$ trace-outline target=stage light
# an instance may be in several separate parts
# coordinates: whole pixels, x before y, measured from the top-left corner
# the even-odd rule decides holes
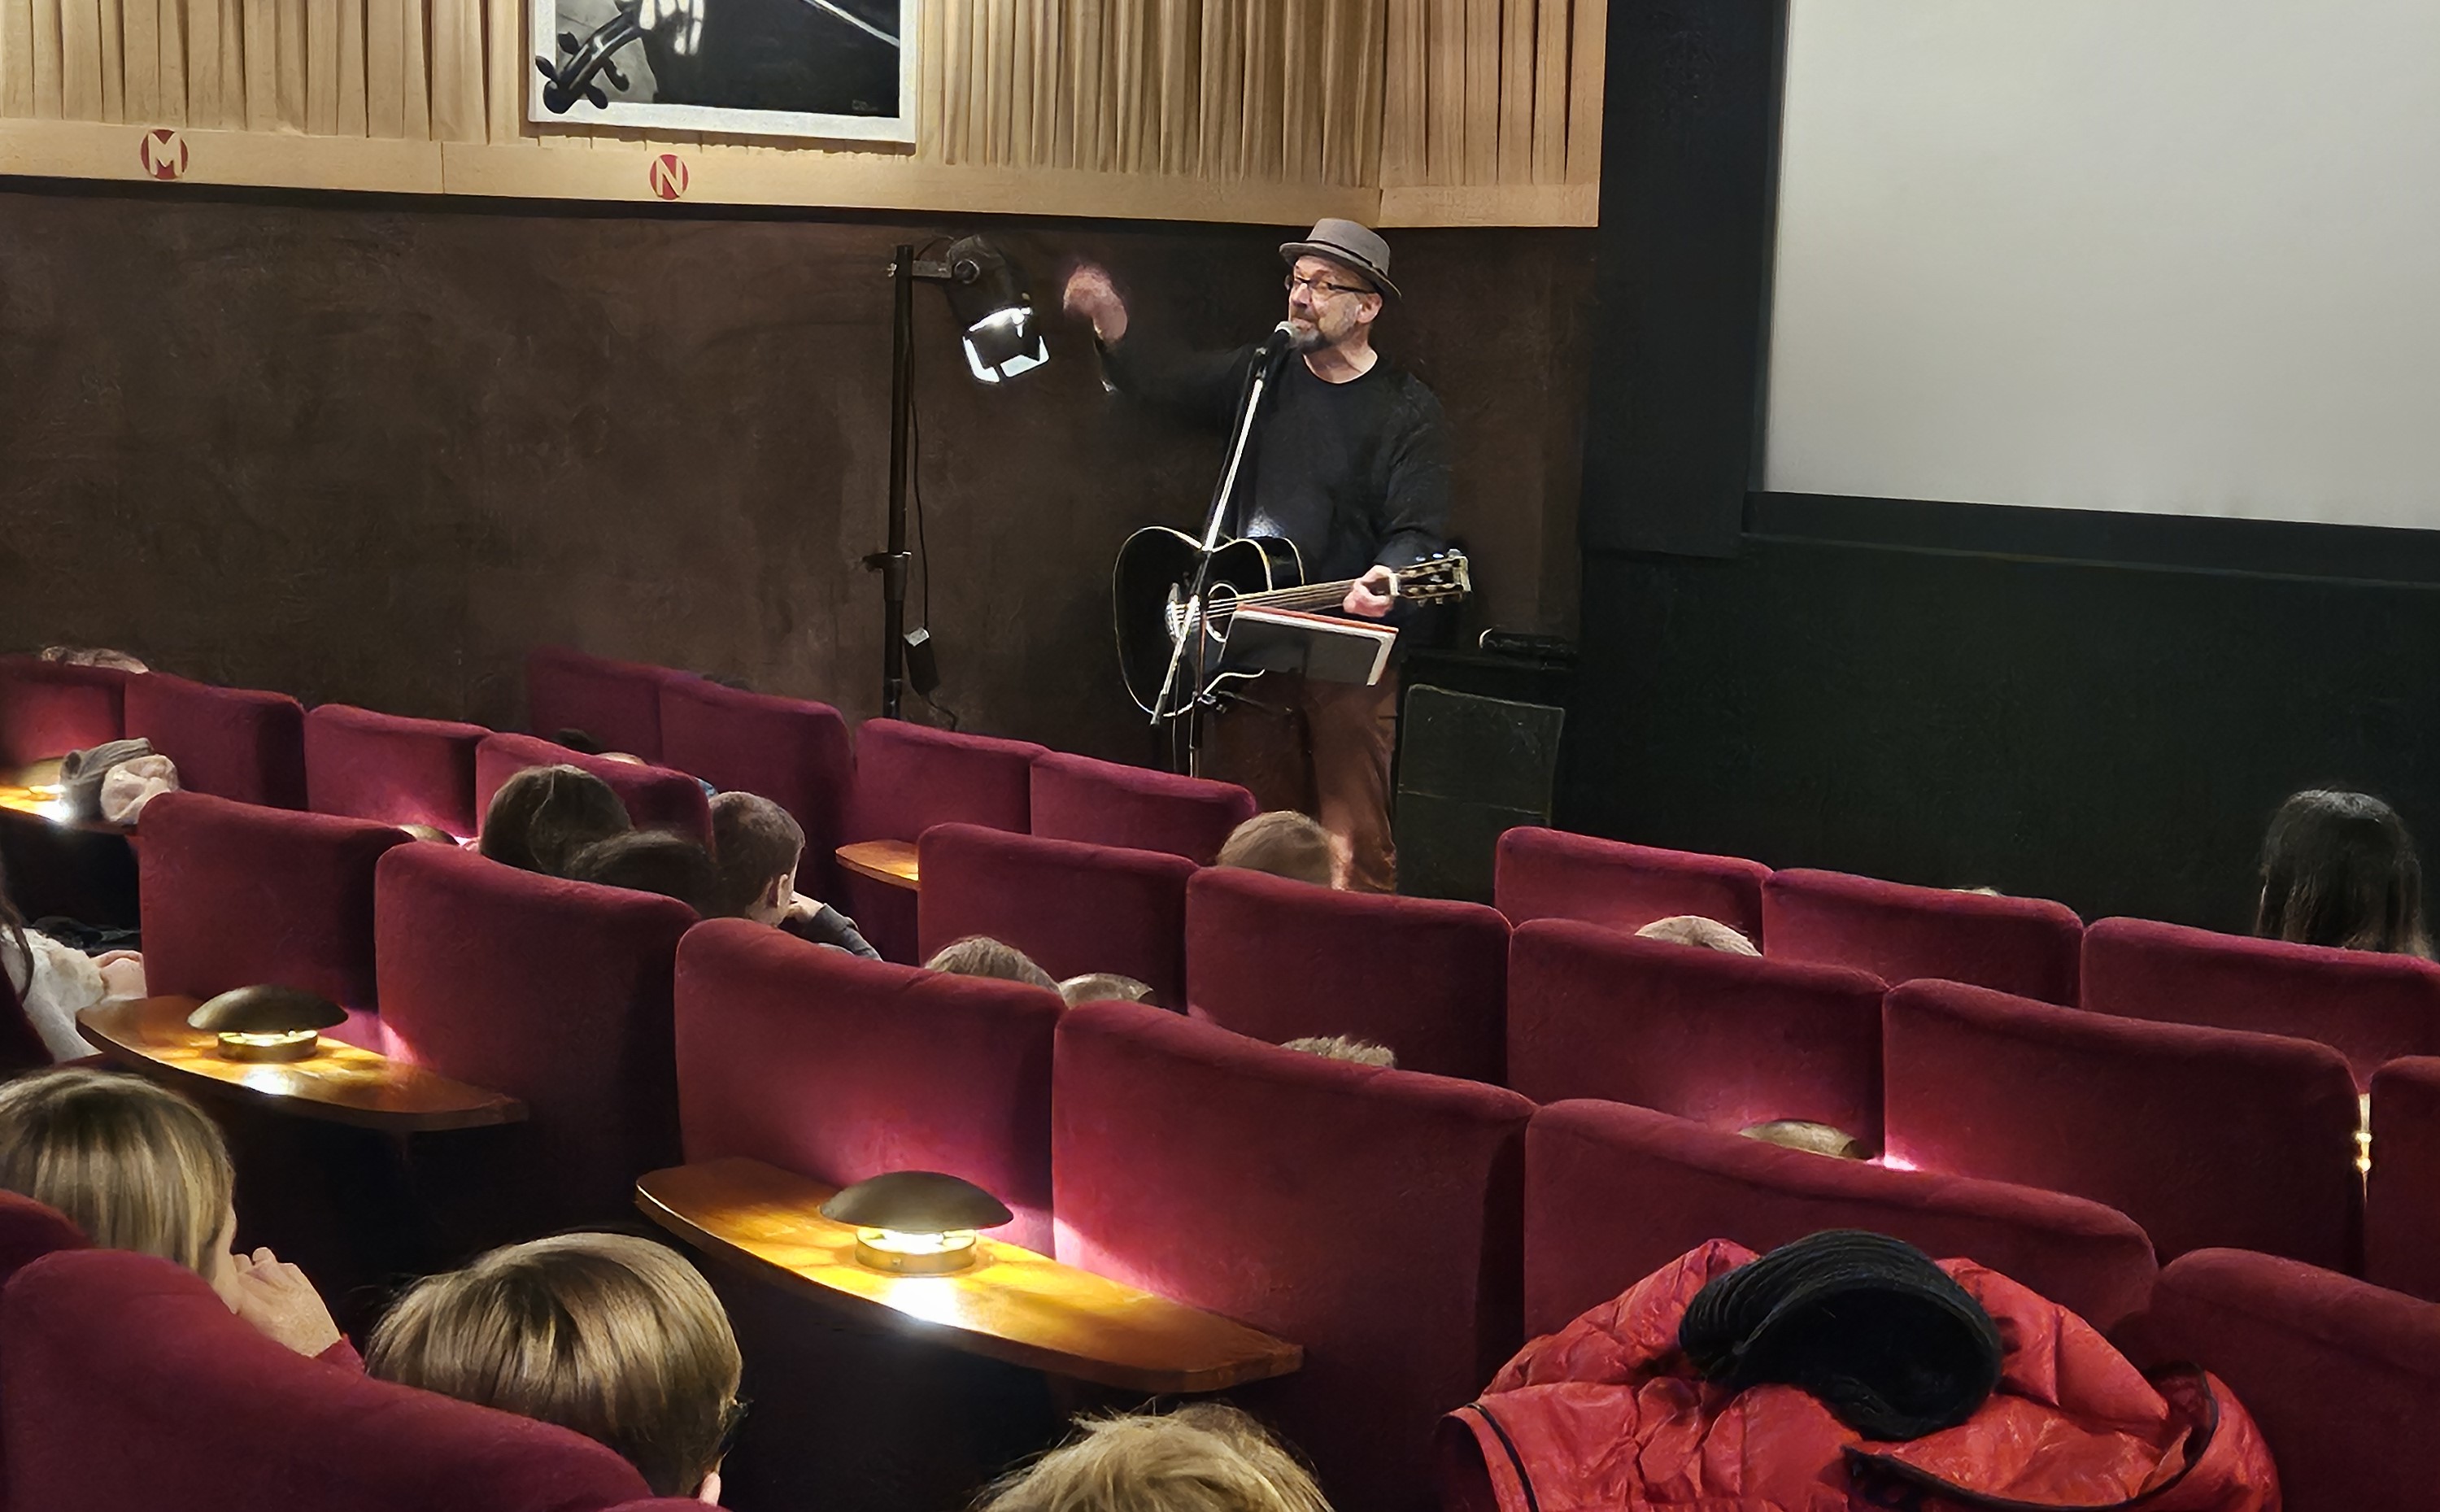
[[[217,1035],[217,1053],[226,1060],[254,1063],[294,1062],[310,1058],[318,1049],[318,1031],[344,1022],[347,1015],[328,999],[301,989],[270,984],[258,984],[232,989],[205,1001],[188,1017],[188,1026]]]
[[[980,382],[996,384],[1020,375],[1047,363],[1050,357],[1019,273],[1004,255],[981,237],[968,237],[951,244],[944,259],[950,304],[964,327],[962,342],[971,372]],[[926,276],[919,262],[916,276]]]
[[[855,1252],[858,1262],[873,1269],[906,1275],[943,1275],[970,1267],[976,1258],[977,1231],[1010,1222],[1014,1215],[990,1193],[959,1178],[936,1172],[907,1171],[885,1174],[844,1188],[820,1207],[821,1215],[857,1228]]]

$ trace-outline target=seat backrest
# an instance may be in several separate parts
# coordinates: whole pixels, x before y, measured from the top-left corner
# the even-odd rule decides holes
[[[147,987],[155,994],[205,998],[240,986],[271,982],[315,992],[347,1008],[376,1007],[375,874],[381,857],[411,838],[390,825],[356,819],[260,807],[195,792],[161,794],[145,807],[138,856],[140,911]]]
[[[708,799],[701,784],[690,774],[652,765],[640,765],[586,755],[529,735],[497,733],[487,736],[475,749],[475,798],[478,814],[487,813],[493,795],[515,772],[537,765],[571,765],[598,776],[617,793],[636,828],[668,830],[707,844],[710,837]]]
[[[1473,903],[1346,892],[1241,869],[1214,868],[1198,873],[1187,886],[1188,1003],[1195,1016],[1274,1045],[1297,1037],[1343,1035],[1386,1045],[1397,1053],[1399,1069],[1499,1083],[1504,1075],[1507,924],[1496,909]]]
[[[964,1178],[999,1197],[1015,1217],[998,1235],[1042,1252],[1051,1249],[1050,1130],[1051,1046],[1062,1005],[1051,993],[1008,981],[952,976],[849,956],[744,920],[717,920],[691,930],[679,949],[676,995],[678,1075],[686,1158],[691,1161],[745,1156],[840,1187],[893,1170],[935,1170]]]
[[[2377,1285],[2440,1303],[2440,1057],[2406,1057],[2378,1069],[2371,1081],[2371,1169],[2367,1177],[2364,1277]]]
[[[847,840],[892,839],[912,843],[936,823],[966,823],[1015,833],[1031,831],[1031,765],[1046,748],[1031,743],[955,733],[888,718],[865,720],[856,733],[856,781]],[[868,939],[888,960],[917,961],[917,914],[914,897],[906,891],[861,875],[844,879],[852,912]]]
[[[1573,1098],[1602,1098],[1662,1111],[1731,1130],[1779,1118],[1829,1124],[1879,1150],[1882,1122],[1880,981],[1859,972],[1747,957],[1636,937],[1605,927],[1564,920],[1538,920],[1517,927],[1511,942],[1507,1027],[1508,1085],[1540,1104]]]
[[[606,750],[622,751],[655,763],[663,759],[659,693],[671,682],[693,680],[693,675],[654,665],[603,658],[565,647],[538,647],[529,653],[526,661],[529,730],[547,739],[571,728],[591,736]]]
[[[2212,1248],[2187,1254],[2164,1268],[2147,1313],[2122,1331],[2121,1342],[2137,1364],[2198,1363],[2222,1379],[2258,1427],[2275,1462],[2285,1512],[2417,1512],[2440,1504],[2440,1439],[2430,1429],[2440,1417],[2440,1307],[2292,1259]]]
[[[376,878],[376,943],[386,1047],[454,1079],[518,1097],[529,1109],[527,1123],[449,1142],[467,1162],[469,1191],[454,1200],[481,1225],[504,1215],[529,1233],[570,1223],[621,1221],[631,1216],[635,1177],[675,1162],[679,1152],[672,998],[676,945],[696,916],[684,905],[665,897],[537,875],[437,844],[408,844],[383,856]]]
[[[345,705],[323,704],[307,713],[303,731],[308,806],[315,812],[399,824],[417,823],[434,826],[462,838],[476,834],[481,812],[475,802],[475,752],[490,731],[477,725],[390,715]]]
[[[1161,1005],[1181,1009],[1185,1002],[1185,916],[1187,889],[1196,866],[1178,855],[1015,835],[970,825],[938,825],[924,832],[918,848],[923,887],[919,909],[919,953],[926,959],[957,939],[979,933],[1022,949],[1054,978],[1106,971],[1136,978],[1150,986]]]
[[[693,677],[665,681],[659,690],[662,763],[727,791],[742,791],[764,797],[787,811],[805,832],[806,845],[798,878],[798,890],[825,899],[842,898],[834,852],[842,841],[855,777],[852,746],[846,723],[837,710],[824,703],[755,693]]]
[[[172,759],[183,789],[265,806],[300,809],[306,806],[302,705],[286,694],[213,686],[157,673],[129,677],[124,697],[126,735],[148,738],[155,750]]]
[[[1769,954],[1788,960],[1847,966],[1871,973],[1893,984],[1924,977],[1961,981],[2055,1003],[2075,1004],[2082,926],[2072,911],[2054,902],[1912,886],[1822,871],[1776,871],[1764,882],[1764,924]]]
[[[2360,1086],[2368,1086],[2377,1068],[2394,1058],[2440,1053],[2440,965],[2409,957],[2253,939],[2145,920],[2111,917],[2088,927],[2083,944],[2082,1007],[2106,1014],[2310,1038],[2331,1045],[2345,1054]]]
[[[0,1294],[0,1400],[4,1400],[9,1503],[18,1508],[76,1506],[93,1512],[253,1512],[263,1507],[348,1507],[353,1512],[587,1512],[649,1496],[639,1473],[610,1449],[565,1430],[386,1382],[289,1351],[232,1314],[202,1278],[168,1261],[126,1251],[90,1251],[49,1255],[27,1267]]]
[[[1258,811],[1253,793],[1237,784],[1153,770],[1064,752],[1044,752],[1032,763],[1030,801],[1032,833],[1050,838],[1168,853],[1199,864],[1211,864],[1232,830]]]
[[[1266,1046],[1144,1005],[1105,1003],[1069,1009],[1058,1028],[1053,1093],[1053,1182],[1061,1260],[1230,1318],[1303,1346],[1301,1372],[1231,1394],[1310,1455],[1337,1506],[1412,1512],[1431,1504],[1429,1444],[1438,1415],[1471,1397],[1517,1346],[1521,1150],[1531,1103],[1510,1091],[1449,1079],[1335,1062]]]
[[[2359,1239],[2360,1182],[2354,1161],[2359,1114],[2354,1082],[2343,1058],[2327,1046],[2300,1039],[2112,1017],[1950,982],[1920,981],[1894,986],[1884,1002],[1886,1134],[1891,1156],[1926,1170],[1977,1176],[2080,1195],[2117,1208],[2143,1225],[2164,1260],[2204,1247],[2252,1248],[2341,1269],[2352,1269]]]
[[[1750,860],[1662,849],[1522,825],[1501,835],[1497,850],[1496,904],[1515,926],[1542,918],[1574,919],[1631,932],[1660,918],[1680,915],[1708,917],[1736,929],[1758,946],[1764,945],[1762,885],[1770,869]]]
[[[130,674],[115,669],[64,664],[26,656],[0,657],[0,766],[19,766],[118,739],[124,730],[124,689]]]
[[[2126,1215],[2086,1199],[1999,1182],[1910,1171],[1768,1145],[1644,1108],[1591,1100],[1542,1106],[1527,1140],[1525,1330],[1528,1337],[1553,1331],[1710,1238],[1729,1238],[1761,1252],[1824,1229],[1858,1228],[1897,1236],[1936,1256],[1975,1258],[2107,1329],[2144,1304],[2157,1269],[2149,1239]]]
[[[16,1193],[0,1191],[0,1286],[33,1261],[54,1251],[87,1248],[88,1241],[76,1224],[55,1209]]]

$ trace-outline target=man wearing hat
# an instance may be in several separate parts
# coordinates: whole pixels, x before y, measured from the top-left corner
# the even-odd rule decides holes
[[[1418,379],[1382,360],[1372,345],[1372,325],[1397,293],[1385,239],[1355,222],[1327,217],[1305,239],[1283,243],[1290,352],[1265,395],[1245,464],[1223,523],[1223,536],[1281,536],[1297,546],[1309,582],[1358,578],[1342,602],[1345,614],[1378,620],[1392,616],[1389,574],[1442,549],[1451,493],[1447,430],[1439,401]],[[1310,812],[1335,837],[1355,888],[1384,892],[1394,889],[1394,855],[1388,817],[1389,774],[1397,710],[1394,672],[1370,689],[1274,673],[1214,724],[1210,746],[1216,771],[1250,787],[1265,805]],[[1226,429],[1262,348],[1196,354],[1164,352],[1129,334],[1129,313],[1105,270],[1086,263],[1069,275],[1062,301],[1069,314],[1090,320],[1113,386]]]

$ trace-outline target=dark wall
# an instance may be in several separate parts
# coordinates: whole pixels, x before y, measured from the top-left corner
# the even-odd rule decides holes
[[[878,584],[856,565],[881,544],[887,475],[889,247],[970,225],[870,216],[734,218],[566,207],[17,184],[0,198],[0,645],[63,640],[123,645],[184,674],[408,712],[516,722],[523,650],[546,640],[729,675],[869,714],[878,702]],[[1118,685],[1108,632],[1107,564],[1137,524],[1196,522],[1219,445],[1103,392],[1087,339],[1055,324],[1050,368],[997,391],[966,377],[944,301],[919,289],[917,381],[931,615],[949,704],[974,728],[1131,759],[1153,750]],[[1458,434],[1457,520],[1479,564],[1471,622],[1571,630],[1578,580],[1574,515],[1593,237],[1584,230],[1394,232],[1405,306],[1384,318],[1380,345],[1440,391]],[[1051,306],[1063,263],[1080,254],[1108,262],[1145,320],[1215,346],[1258,335],[1280,316],[1276,228],[1046,222],[988,224]]]

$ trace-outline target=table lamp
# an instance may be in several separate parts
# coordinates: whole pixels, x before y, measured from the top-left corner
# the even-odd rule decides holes
[[[976,1260],[977,1232],[1012,1221],[1012,1212],[990,1193],[961,1179],[937,1172],[906,1171],[885,1174],[843,1188],[820,1207],[821,1215],[857,1228],[856,1259],[870,1269],[904,1275],[938,1275],[964,1269]]]
[[[345,1022],[345,1012],[327,999],[302,989],[272,984],[254,984],[226,991],[206,1000],[187,1017],[190,1027],[217,1035],[217,1053],[226,1060],[258,1063],[293,1062],[310,1058],[318,1049],[318,1031]]]

